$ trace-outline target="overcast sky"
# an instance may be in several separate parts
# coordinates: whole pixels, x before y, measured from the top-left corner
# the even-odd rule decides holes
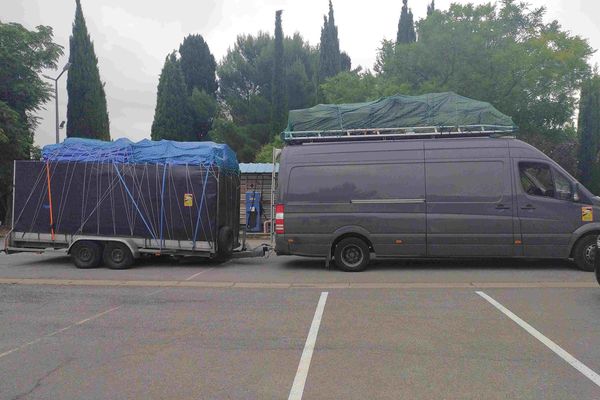
[[[98,56],[101,79],[105,81],[112,138],[127,137],[138,140],[149,137],[155,106],[158,79],[166,54],[177,48],[187,34],[198,33],[203,35],[218,62],[240,33],[255,33],[261,30],[273,32],[275,10],[283,9],[283,31],[288,36],[297,31],[312,44],[318,44],[323,17],[328,9],[328,0],[173,0],[165,1],[143,0],[81,0],[84,14]],[[353,65],[372,68],[381,40],[395,38],[402,0],[343,1],[334,0],[335,19],[339,30],[340,48],[351,56]],[[65,54],[59,62],[61,69],[68,59],[68,42],[75,11],[75,0],[2,0],[0,19],[4,22],[18,22],[29,28],[39,25],[48,25],[54,28],[55,42],[65,47]],[[600,2],[587,0],[529,0],[532,6],[547,5],[547,20],[557,19],[564,28],[589,40],[594,49],[600,48]],[[54,142],[54,103],[50,101],[39,115],[42,119],[36,134],[36,143],[43,145]],[[59,84],[60,121],[66,120],[66,80],[64,75]],[[425,16],[428,0],[408,0],[416,20]],[[436,0],[437,9],[447,9],[451,0]],[[594,54],[593,63],[600,63],[600,54]],[[475,4],[487,3],[482,0],[471,0]]]

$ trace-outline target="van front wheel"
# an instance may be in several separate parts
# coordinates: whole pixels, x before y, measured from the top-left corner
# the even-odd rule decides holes
[[[593,272],[595,269],[595,259],[597,244],[595,235],[588,235],[579,240],[576,244],[573,250],[573,255],[575,262],[579,269],[590,272]]]
[[[349,272],[359,272],[365,270],[369,262],[370,254],[368,245],[361,239],[353,237],[344,239],[338,243],[335,249],[334,256],[335,262],[339,269]]]

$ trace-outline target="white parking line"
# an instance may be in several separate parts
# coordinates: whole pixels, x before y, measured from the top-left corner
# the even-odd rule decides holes
[[[185,281],[189,281],[202,274],[206,272],[208,272],[215,269],[215,267],[213,267],[199,272],[185,279]]]
[[[58,330],[42,336],[34,340],[21,345],[0,354],[0,358],[2,358],[17,351],[21,350],[39,342],[43,339],[51,337],[75,327],[101,317],[122,307],[125,304],[121,304],[111,308],[102,312],[93,315],[89,317],[62,328]],[[144,295],[143,297],[153,296],[151,295],[157,294],[168,289],[169,288],[162,288]]]
[[[477,294],[486,300],[516,323],[546,346],[556,354],[589,379],[598,386],[600,386],[600,376],[595,372],[574,357],[554,342],[548,338],[501,304],[485,293],[477,290]]]
[[[302,398],[307,376],[311,361],[319,329],[324,310],[325,304],[328,296],[328,292],[322,292],[318,303],[304,348],[298,367],[296,375],[289,395],[288,400],[299,400]]]
[[[102,316],[118,309],[122,307],[122,304],[99,313],[87,318],[74,323],[68,326],[38,338],[32,341],[19,346],[0,354],[0,358],[1,358],[17,351],[23,349],[39,342],[43,339],[49,337],[53,336],[77,326],[81,325],[85,323],[98,318]]]

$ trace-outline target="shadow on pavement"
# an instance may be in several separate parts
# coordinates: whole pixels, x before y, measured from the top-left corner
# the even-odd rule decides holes
[[[397,260],[373,260],[366,271],[398,269],[416,270],[416,269],[439,270],[456,270],[460,269],[487,270],[537,270],[576,271],[578,270],[574,263],[564,260],[537,260],[515,259],[401,259]],[[301,258],[294,258],[281,262],[282,266],[289,269],[297,269],[316,270],[325,268],[325,263],[323,259]],[[335,270],[336,268],[332,260],[330,268]]]

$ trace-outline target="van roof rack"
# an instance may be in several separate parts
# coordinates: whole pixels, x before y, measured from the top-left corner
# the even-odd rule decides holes
[[[409,127],[385,128],[370,128],[309,131],[283,131],[283,140],[289,144],[297,144],[319,142],[367,141],[368,140],[393,140],[423,138],[478,137],[493,137],[510,136],[516,132],[515,126],[489,125],[459,125],[457,126],[431,126]]]

